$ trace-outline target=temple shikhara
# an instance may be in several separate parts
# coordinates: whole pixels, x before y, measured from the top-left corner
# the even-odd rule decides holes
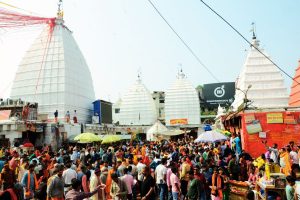
[[[246,103],[251,107],[256,108],[273,108],[288,107],[288,94],[286,86],[284,84],[284,78],[279,69],[273,64],[263,55],[255,48],[257,48],[265,54],[266,54],[264,50],[259,46],[259,41],[256,37],[255,33],[253,33],[252,44],[241,72],[237,80],[236,85],[235,100],[232,105],[234,110],[238,110],[238,107],[244,104],[245,101],[251,101]]]
[[[197,126],[200,122],[200,104],[198,94],[196,90],[188,80],[182,69],[178,74],[176,79],[166,91],[165,96],[165,120],[167,126],[186,125]]]
[[[119,123],[122,125],[151,125],[156,122],[157,116],[155,105],[151,95],[151,93],[142,82],[141,78],[139,75],[138,78],[136,82],[132,85],[124,95],[122,98],[122,102],[120,104]]]
[[[83,54],[63,18],[62,0],[58,0],[56,17],[35,16],[32,12],[0,1],[0,48],[2,32],[19,31],[21,41],[10,41],[11,34],[6,40],[9,47],[1,48],[1,53],[7,55],[7,59],[0,59],[1,72],[0,77],[8,78],[11,86],[10,97],[6,98],[4,92],[0,91],[0,200],[37,200],[41,199],[58,200],[82,199],[107,200],[203,199],[220,200],[289,200],[300,199],[300,59],[293,78],[287,72],[286,66],[278,66],[260,45],[252,22],[252,42],[240,33],[244,30],[232,25],[203,0],[199,2],[215,14],[206,16],[207,23],[202,24],[200,36],[196,34],[180,35],[166,19],[155,5],[164,1],[141,1],[142,8],[134,1],[128,5],[103,0],[100,7],[98,1],[76,1],[81,12],[76,11],[73,0],[68,4],[78,18],[70,17],[81,30],[84,42],[91,52],[97,53],[99,58],[86,62]],[[217,46],[217,51],[209,41],[219,41],[229,35],[216,30],[214,21],[208,21],[211,15],[220,18],[245,40],[249,47],[242,69],[237,79],[230,65],[240,57],[224,44]],[[152,17],[143,9],[150,9],[160,17],[184,45],[178,45],[171,37],[163,39],[156,37],[162,26],[155,28]],[[126,84],[130,76],[129,66],[140,65],[147,68],[150,82],[146,82],[139,73],[122,95],[116,89]],[[191,37],[194,46],[213,53],[206,58],[218,63],[219,78],[213,74],[213,66],[206,67],[198,57],[199,49],[194,51],[184,37]],[[290,45],[288,52],[281,51],[280,57],[288,57],[299,51],[296,43],[295,26],[290,26],[283,42]],[[21,62],[13,63],[25,44],[25,28],[39,28],[31,45],[24,53]],[[272,37],[275,22],[269,12],[263,38]],[[241,11],[250,7],[235,1],[222,6]],[[191,58],[198,62],[217,81],[205,83],[211,79],[197,69]],[[174,62],[182,61],[191,65],[174,73]],[[266,8],[262,2],[255,9],[263,14],[275,4],[268,2]],[[287,17],[294,12],[293,18],[284,18],[291,21],[297,16],[299,4],[293,8],[289,7]],[[97,89],[96,93],[109,90],[107,99],[95,96],[94,85]],[[88,24],[94,27],[90,31],[99,32],[85,36],[84,26]],[[292,80],[290,95],[283,74]],[[103,83],[93,85],[92,74]],[[247,21],[247,15],[241,12],[232,12],[238,18],[241,14]],[[14,78],[9,78],[10,69],[17,69]],[[46,0],[40,5],[31,5],[42,11]],[[179,8],[173,0],[168,9]],[[148,28],[143,30],[141,19],[149,19],[144,25]],[[266,22],[264,15],[257,15],[260,20]],[[182,16],[174,12],[180,19],[176,25],[180,25]],[[241,44],[230,39],[232,46]],[[159,87],[152,91],[150,83]],[[89,69],[88,62],[97,67]],[[193,72],[194,81],[187,76]],[[273,43],[280,49],[280,41]],[[110,96],[119,93],[119,99]],[[228,59],[222,60],[224,51]],[[184,46],[186,51],[177,51]],[[222,75],[220,68],[226,69]],[[294,56],[292,63],[299,58]],[[192,58],[184,54],[191,53]],[[215,1],[216,6],[222,1]],[[172,81],[165,83],[171,77]]]
[[[17,70],[10,95],[12,99],[21,99],[30,102],[37,102],[39,105],[39,113],[48,114],[49,120],[54,118],[53,113],[58,109],[58,118],[63,119],[68,110],[72,115],[75,109],[79,122],[88,122],[91,115],[92,107],[91,103],[95,99],[93,83],[90,71],[84,58],[77,44],[72,35],[72,33],[64,23],[62,12],[59,9],[57,18],[45,20],[47,25],[25,54]]]

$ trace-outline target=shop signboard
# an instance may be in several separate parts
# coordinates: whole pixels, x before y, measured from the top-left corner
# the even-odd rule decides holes
[[[285,115],[284,122],[286,124],[296,124],[296,121],[294,115],[287,115],[286,117]]]
[[[36,132],[42,133],[43,131],[43,125],[39,124],[37,124],[36,127]]]
[[[267,118],[267,123],[270,124],[274,124],[283,123],[283,114],[281,113],[268,113],[266,114]]]
[[[232,104],[234,100],[235,90],[235,83],[233,82],[225,82],[221,83],[203,84],[203,96],[204,100],[208,107],[217,108],[219,105],[223,107],[228,107]]]
[[[171,119],[170,122],[171,125],[187,125],[188,123],[188,119],[184,118],[182,119]]]

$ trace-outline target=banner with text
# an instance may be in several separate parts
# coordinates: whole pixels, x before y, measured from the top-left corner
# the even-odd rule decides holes
[[[170,122],[171,125],[184,125],[188,124],[188,119],[184,118],[182,119],[171,119]]]
[[[283,123],[283,114],[281,113],[268,113],[266,114],[267,116],[267,122],[268,124]]]

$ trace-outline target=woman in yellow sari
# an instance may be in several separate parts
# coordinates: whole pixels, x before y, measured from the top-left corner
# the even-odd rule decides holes
[[[285,148],[281,148],[283,149],[280,149],[279,154],[280,152],[279,158],[280,156],[280,163],[282,174],[283,172],[286,176],[289,175],[290,175],[291,171],[291,166],[289,153],[287,152]]]

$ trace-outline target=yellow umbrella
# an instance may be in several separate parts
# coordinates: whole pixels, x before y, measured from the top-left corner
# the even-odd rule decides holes
[[[102,144],[112,143],[117,142],[121,140],[121,137],[118,135],[105,135],[102,139]]]
[[[81,134],[76,136],[76,137],[73,139],[82,143],[88,143],[101,141],[101,138],[93,133],[85,132],[87,133],[81,133]]]

